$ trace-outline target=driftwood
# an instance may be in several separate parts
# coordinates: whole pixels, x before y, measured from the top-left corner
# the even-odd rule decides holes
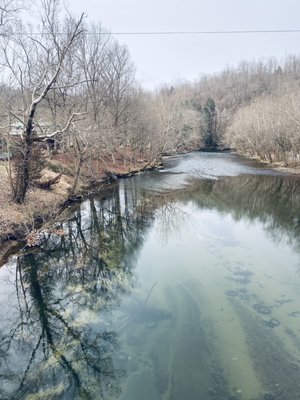
[[[124,172],[119,172],[105,171],[105,175],[107,180],[111,182],[111,181],[115,181],[119,179],[125,178],[129,178],[137,174],[141,173],[145,171],[148,171],[160,169],[164,166],[163,165],[160,161],[159,163],[153,164],[147,164],[142,167],[140,167]]]

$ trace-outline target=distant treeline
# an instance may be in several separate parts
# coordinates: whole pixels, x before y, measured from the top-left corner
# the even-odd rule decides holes
[[[40,0],[34,28],[21,19],[27,2],[13,0],[5,2],[0,0],[0,100],[0,149],[3,154],[15,154],[16,163],[9,168],[10,180],[15,201],[23,203],[28,186],[37,178],[38,165],[42,166],[42,158],[51,157],[56,154],[61,154],[74,164],[75,185],[81,173],[92,180],[96,178],[100,170],[109,169],[111,164],[119,165],[128,170],[158,165],[163,155],[196,149],[217,150],[230,147],[250,156],[256,156],[267,161],[280,161],[287,165],[293,165],[299,162],[300,149],[299,118],[300,92],[299,86],[300,72],[300,57],[290,56],[280,63],[274,59],[258,62],[243,62],[235,68],[227,68],[220,73],[203,77],[197,82],[166,85],[152,92],[147,91],[140,87],[135,78],[135,68],[128,49],[119,43],[100,23],[92,24],[83,15],[76,17],[72,15],[72,10],[65,11],[57,0]]]
[[[178,85],[175,90],[187,94],[186,104],[191,108],[199,111],[200,126],[199,124],[200,146],[204,148],[215,147],[227,147],[234,148],[241,153],[251,156],[258,157],[262,160],[270,162],[278,161],[288,165],[295,165],[300,163],[300,107],[300,56],[288,56],[280,63],[274,58],[258,62],[242,62],[237,67],[227,68],[220,73],[204,77],[195,83]]]

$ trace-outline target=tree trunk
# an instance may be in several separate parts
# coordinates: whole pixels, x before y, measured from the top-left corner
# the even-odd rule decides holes
[[[20,204],[24,202],[30,178],[29,173],[32,148],[32,143],[29,138],[26,138],[24,142],[24,147],[19,150],[19,159],[16,160],[20,162],[20,165],[16,165],[16,170],[15,185],[14,192],[14,201]]]
[[[75,192],[76,191],[80,176],[82,166],[83,162],[83,161],[81,158],[78,163],[76,171],[73,185],[69,192],[69,198],[72,198],[74,196]]]

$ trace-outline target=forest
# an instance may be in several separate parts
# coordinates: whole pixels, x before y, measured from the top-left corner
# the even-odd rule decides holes
[[[70,198],[75,193],[80,179],[90,183],[96,182],[103,176],[114,177],[160,166],[163,156],[195,150],[217,151],[231,149],[250,157],[256,157],[262,161],[293,167],[299,165],[300,159],[299,107],[300,103],[300,59],[298,55],[291,55],[282,60],[270,59],[250,62],[244,61],[234,67],[228,67],[223,71],[202,77],[193,82],[178,82],[171,85],[164,85],[152,91],[144,90],[135,79],[135,69],[128,48],[118,42],[101,23],[90,23],[84,14],[77,18],[57,0],[38,0],[39,20],[31,24],[26,23],[26,7],[21,1],[0,0],[0,7],[0,78],[0,104],[1,112],[0,147],[1,159],[4,160],[13,199],[15,203],[24,203],[29,187],[49,188],[68,170],[74,179],[69,191]],[[46,167],[59,174],[52,179],[43,180],[43,172]]]

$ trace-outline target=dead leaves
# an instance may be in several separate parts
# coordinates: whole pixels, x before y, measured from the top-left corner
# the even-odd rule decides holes
[[[51,228],[47,229],[38,229],[40,230],[35,229],[28,233],[25,238],[26,244],[27,247],[31,247],[38,246],[45,240],[47,236],[52,235],[50,234],[61,236],[65,235],[65,231],[62,229]]]

